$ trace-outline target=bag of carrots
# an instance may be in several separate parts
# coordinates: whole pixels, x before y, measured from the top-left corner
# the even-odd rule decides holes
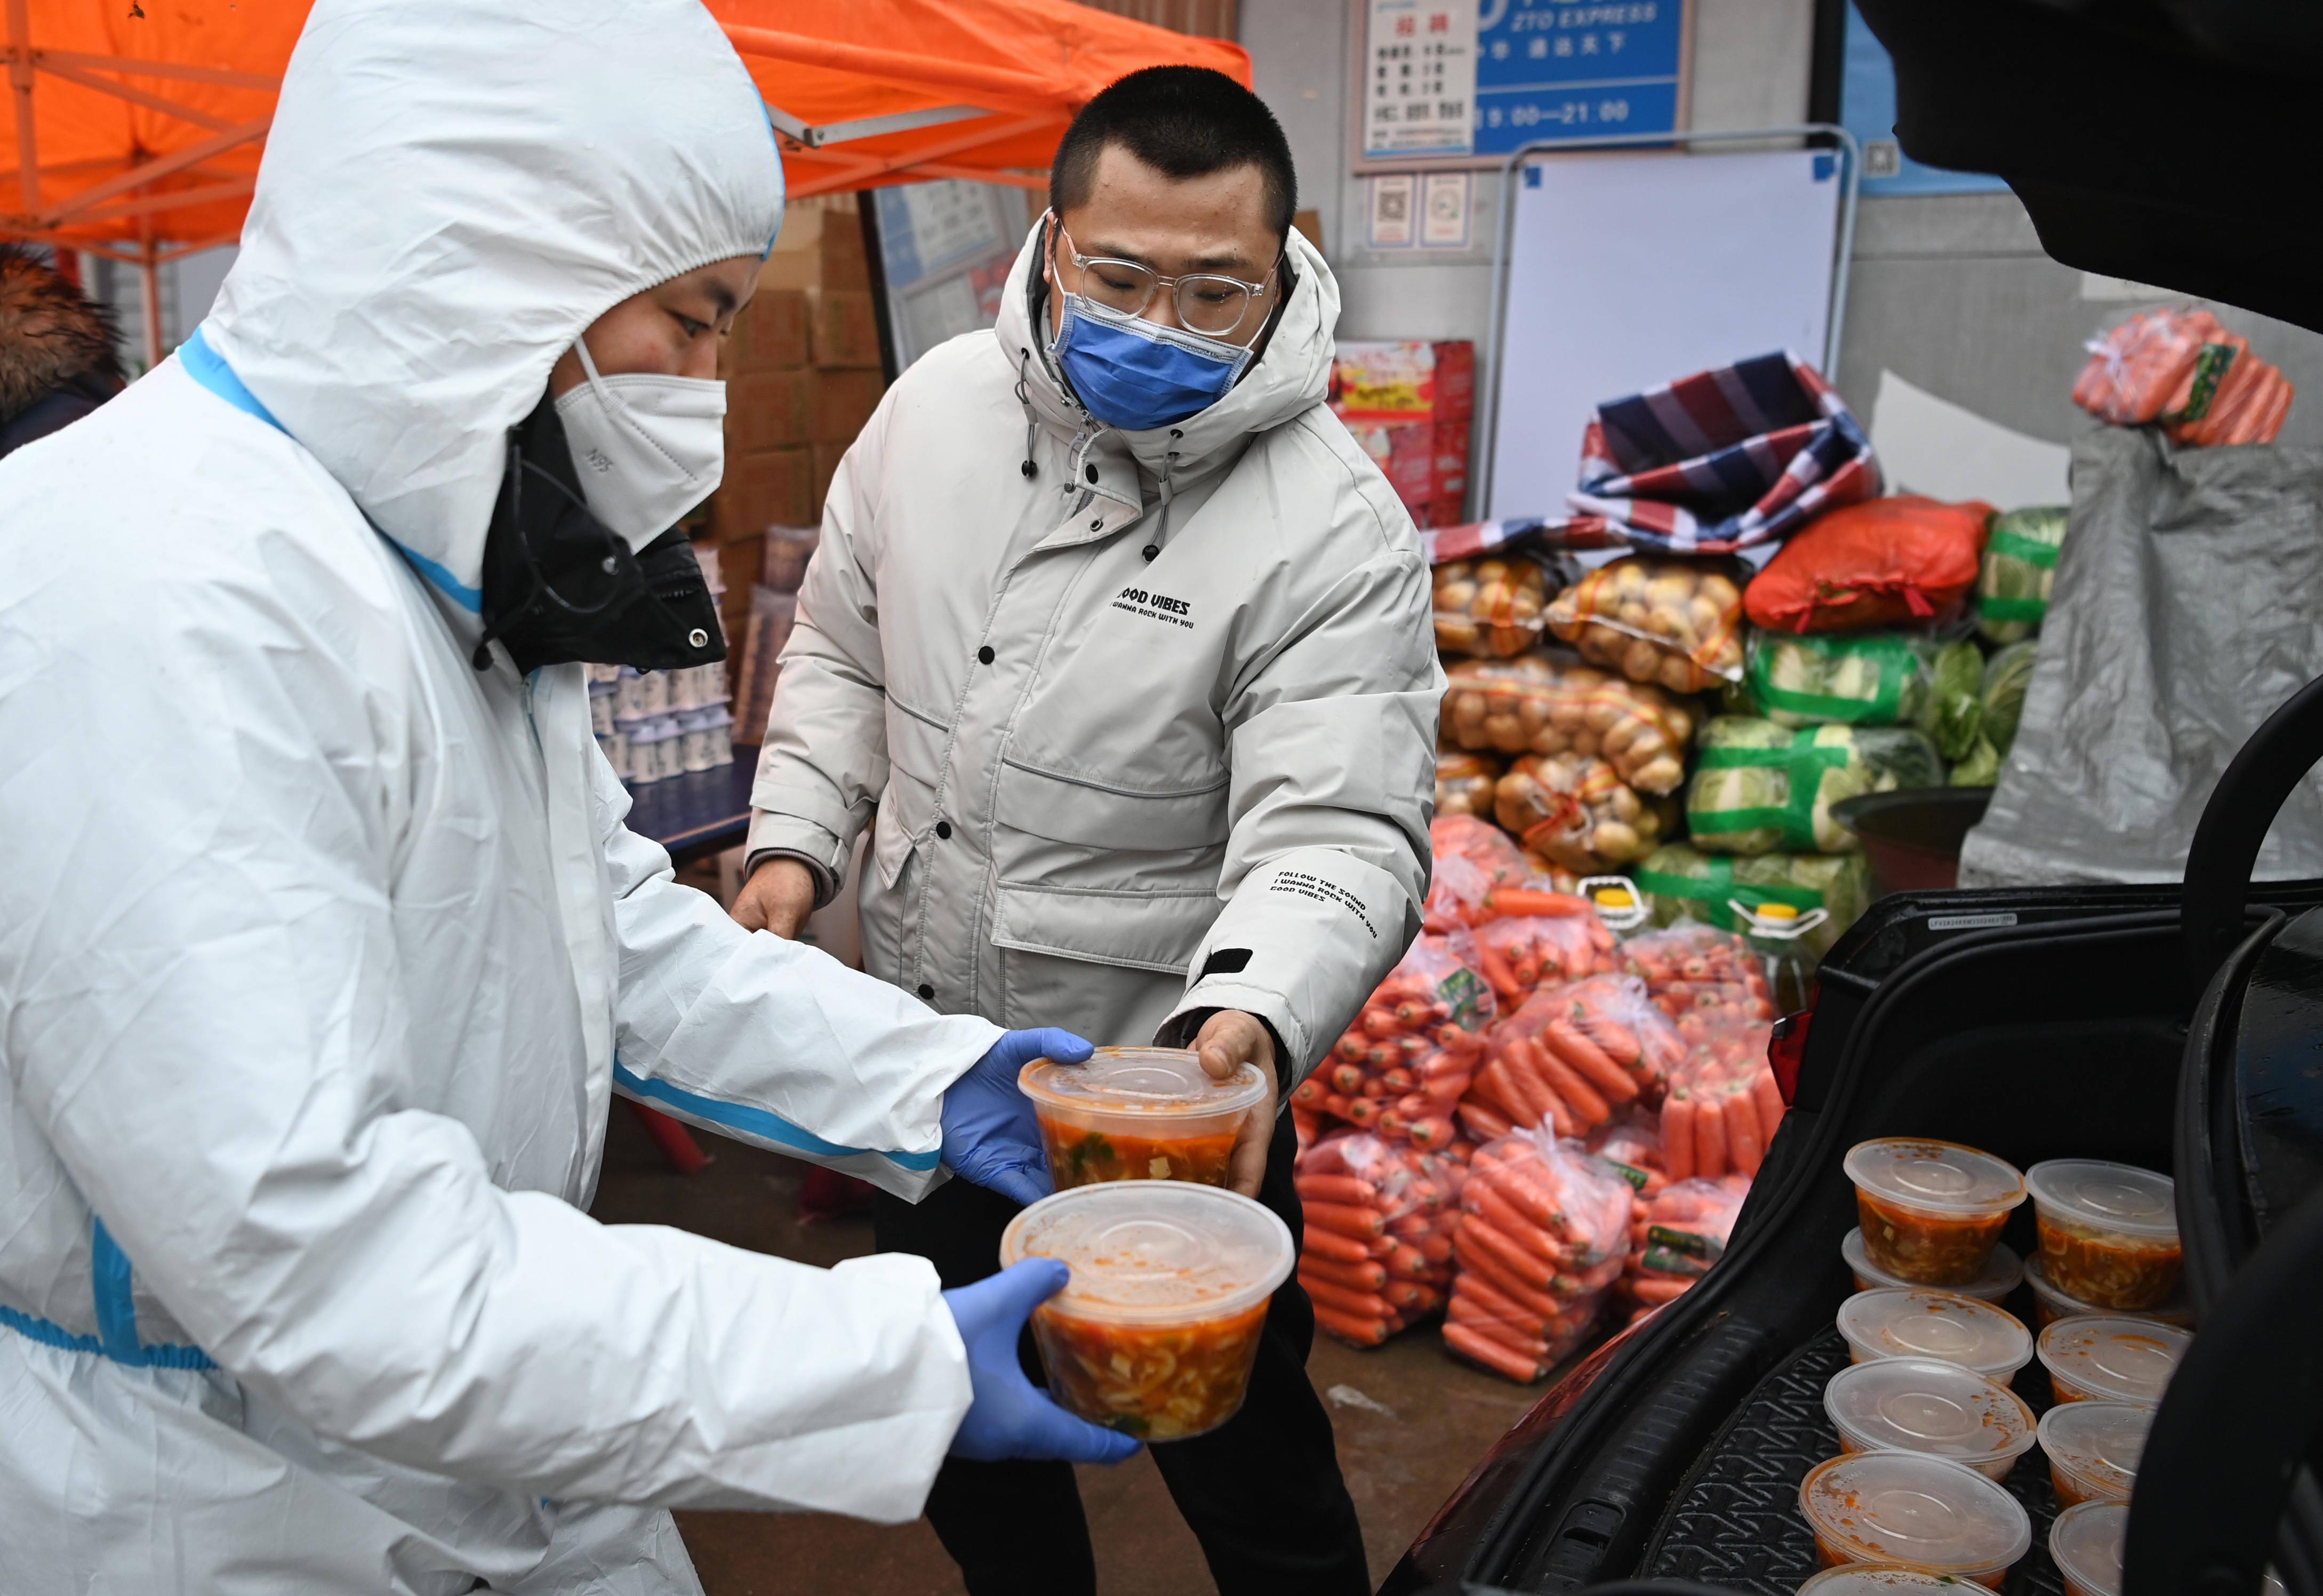
[[[1561,918],[1594,915],[1589,902],[1541,877],[1541,862],[1523,853],[1506,834],[1487,821],[1463,815],[1440,815],[1430,824],[1434,856],[1430,889],[1425,908],[1426,929],[1439,935],[1511,916]]]
[[[1499,1139],[1475,1151],[1460,1196],[1461,1217],[1454,1237],[1455,1273],[1444,1330],[1445,1344],[1455,1353],[1521,1383],[1538,1380],[1571,1353],[1595,1325],[1606,1295],[1626,1263],[1631,1214],[1631,1186],[1575,1141],[1557,1139],[1545,1132],[1524,1132]]]
[[[1658,1113],[1633,1104],[1590,1133],[1584,1142],[1587,1151],[1608,1164],[1630,1183],[1637,1194],[1639,1210],[1668,1184],[1664,1165]]]
[[[1499,1013],[1492,987],[1440,937],[1423,934],[1378,987],[1329,1054],[1291,1093],[1292,1107],[1408,1140],[1419,1149],[1440,1149],[1454,1140],[1455,1110],[1486,1048],[1483,1032]]]
[[[1524,892],[1528,913],[1487,921],[1473,933],[1478,966],[1504,1010],[1513,1010],[1541,986],[1571,981],[1615,968],[1616,939],[1589,900],[1577,895]],[[1510,902],[1511,894],[1495,893],[1486,902],[1496,904]]]
[[[1749,1176],[1730,1172],[1715,1179],[1689,1179],[1670,1183],[1647,1204],[1626,1263],[1621,1290],[1648,1313],[1681,1296],[1721,1259],[1750,1184]]]
[[[1687,920],[1665,928],[1634,934],[1621,944],[1622,968],[1643,980],[1651,1001],[1675,1020],[1691,1014],[1740,1023],[1774,1020],[1776,1012],[1761,961],[1744,937]]]
[[[1755,1176],[1786,1110],[1766,1054],[1772,1026],[1760,1023],[1710,1024],[1695,1015],[1677,1022],[1681,1033],[1692,1027],[1700,1031],[1683,1063],[1671,1074],[1662,1106],[1661,1126],[1665,1168],[1672,1181],[1720,1176],[1731,1170]]]
[[[1461,1124],[1479,1141],[1520,1129],[1545,1127],[1562,1136],[1581,1136],[1611,1120],[1618,1110],[1634,1102],[1649,1107],[1660,1102],[1668,1071],[1684,1062],[1686,1050],[1673,1023],[1649,1003],[1642,983],[1631,977],[1603,974],[1538,991],[1490,1032],[1485,1056],[1457,1112]]]
[[[1364,1133],[1345,1133],[1320,1141],[1299,1156],[1294,1180],[1306,1215],[1298,1275],[1314,1305],[1318,1328],[1356,1346],[1372,1346],[1441,1307],[1452,1279],[1453,1234],[1460,1219],[1458,1199],[1467,1169],[1447,1152],[1428,1152]]]

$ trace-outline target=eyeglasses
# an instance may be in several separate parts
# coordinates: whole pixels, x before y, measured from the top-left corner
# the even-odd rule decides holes
[[[1059,220],[1056,231],[1079,275],[1078,292],[1098,305],[1131,316],[1142,316],[1163,287],[1171,289],[1178,322],[1190,330],[1215,337],[1235,332],[1247,316],[1253,300],[1264,295],[1276,276],[1280,260],[1257,284],[1212,272],[1164,277],[1143,263],[1121,259],[1081,255]]]

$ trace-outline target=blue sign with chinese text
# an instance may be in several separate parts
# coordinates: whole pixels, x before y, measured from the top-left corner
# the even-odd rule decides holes
[[[1533,141],[1674,132],[1679,124],[1678,95],[1687,0],[1610,0],[1602,4],[1566,4],[1553,0],[1482,0],[1477,43],[1474,151],[1480,154],[1505,153]]]

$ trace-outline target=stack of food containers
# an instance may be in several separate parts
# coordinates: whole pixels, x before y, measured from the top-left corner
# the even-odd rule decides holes
[[[1291,1273],[1297,1253],[1287,1225],[1259,1203],[1226,1189],[1234,1142],[1250,1112],[1262,1111],[1267,1093],[1262,1072],[1248,1064],[1223,1081],[1210,1077],[1189,1050],[1101,1049],[1083,1066],[1034,1060],[1020,1073],[1020,1085],[1033,1105],[1059,1190],[1017,1215],[1003,1235],[1002,1267],[1038,1255],[1060,1259],[1072,1271],[1066,1288],[1034,1309],[1031,1327],[1056,1400],[1087,1420],[1152,1441],[1184,1439],[1218,1427],[1243,1404],[1270,1298]]]

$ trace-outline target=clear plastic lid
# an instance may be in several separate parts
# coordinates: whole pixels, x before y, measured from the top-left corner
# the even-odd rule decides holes
[[[1980,1469],[2011,1461],[2031,1449],[2036,1425],[2030,1408],[2006,1388],[1957,1363],[1926,1358],[1893,1358],[1852,1364],[1835,1374],[1826,1385],[1823,1406],[1839,1431],[1853,1450],[1905,1450],[1953,1458]]]
[[[2014,1291],[2025,1276],[2025,1265],[2012,1249],[2002,1243],[1994,1246],[1983,1272],[1973,1281],[1946,1289],[1987,1302],[1998,1303]],[[1908,1287],[1914,1284],[1881,1269],[1870,1261],[1859,1227],[1850,1231],[1841,1243],[1842,1257],[1856,1278],[1871,1282],[1870,1289],[1880,1287]]]
[[[2190,1332],[2150,1319],[2112,1315],[2086,1315],[2059,1319],[2044,1329],[2039,1339],[2038,1356],[2050,1373],[2099,1399],[2156,1405],[2191,1338]]]
[[[1071,1280],[1049,1305],[1072,1317],[1125,1323],[1174,1323],[1225,1317],[1262,1301],[1281,1285],[1294,1267],[1296,1250],[1285,1223],[1257,1202],[1226,1189],[1184,1182],[1136,1180],[1094,1184],[1059,1192],[1024,1210],[1008,1225],[1001,1243],[1003,1268],[1031,1256],[1054,1257],[1070,1267]]]
[[[1104,1047],[1097,1049],[1087,1063],[1073,1065],[1038,1059],[1025,1066],[1019,1075],[1020,1088],[1038,1105],[1089,1112],[1166,1115],[1214,1115],[1243,1111],[1261,1102],[1266,1092],[1265,1078],[1255,1065],[1245,1063],[1223,1081],[1208,1076],[1193,1050]]]
[[[2052,1160],[2035,1164],[2025,1175],[2025,1184],[2037,1205],[2090,1229],[2148,1238],[2175,1237],[2177,1229],[2172,1178],[2126,1164],[2088,1160]]]
[[[1923,1139],[1888,1138],[1860,1142],[1850,1150],[1843,1161],[1846,1173],[1856,1185],[1878,1198],[1923,1211],[1950,1215],[1984,1215],[2011,1210],[2025,1200],[2025,1182],[2015,1167],[1986,1152],[1951,1142]]]
[[[1860,1361],[1881,1358],[1932,1358],[1960,1365],[2002,1381],[2033,1360],[2034,1349],[2032,1335],[2016,1317],[1990,1304],[1955,1292],[1930,1288],[1881,1288],[1856,1294],[1842,1304],[1836,1316],[1837,1326]]]
[[[2194,1322],[2190,1300],[2181,1289],[2166,1302],[2153,1307],[2135,1310],[2110,1309],[2070,1296],[2049,1280],[2038,1254],[2025,1261],[2023,1276],[2043,1309],[2052,1317],[2094,1316],[2143,1317],[2170,1325],[2190,1327]]]
[[[1883,1451],[1849,1454],[1823,1463],[1808,1472],[1800,1491],[1801,1511],[1822,1543],[1856,1562],[1904,1564],[1923,1571],[1972,1577],[2005,1571],[2025,1555],[2033,1536],[2026,1511],[2002,1485],[1959,1462],[1914,1452]]]
[[[2085,1502],[2060,1512],[2050,1532],[2049,1551],[2061,1573],[2091,1596],[2118,1596],[2122,1583],[2123,1558],[2129,1509],[2126,1502]]]
[[[2155,1409],[2140,1404],[2106,1401],[2080,1401],[2058,1404],[2041,1418],[2037,1434],[2042,1451],[2055,1463],[2111,1495],[2126,1498],[2131,1489]]]
[[[1888,1592],[1935,1591],[1960,1596],[1960,1583],[1954,1577],[1896,1566],[1856,1564],[1824,1570],[1798,1587],[1797,1596],[1885,1596]]]

